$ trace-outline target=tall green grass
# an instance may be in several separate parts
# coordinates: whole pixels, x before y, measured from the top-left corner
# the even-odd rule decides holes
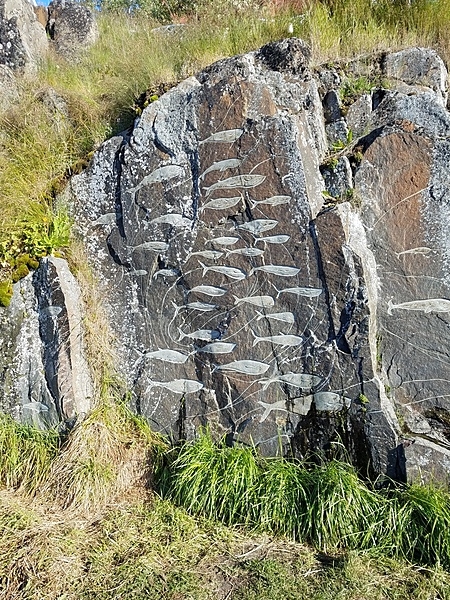
[[[56,431],[40,431],[30,426],[17,423],[9,416],[0,414],[0,484],[12,488],[21,488],[30,493],[35,493],[43,483],[58,452],[60,439]]]
[[[310,543],[321,550],[329,552],[338,549],[357,549],[380,555],[401,557],[424,564],[441,564],[446,568],[450,568],[450,496],[448,492],[431,486],[409,486],[376,491],[363,482],[351,466],[334,461],[318,467],[280,458],[274,459],[263,458],[252,448],[227,447],[224,443],[214,444],[209,433],[204,433],[195,442],[183,444],[169,463],[160,469],[157,478],[160,493],[194,514],[221,521],[228,525],[240,525]]]

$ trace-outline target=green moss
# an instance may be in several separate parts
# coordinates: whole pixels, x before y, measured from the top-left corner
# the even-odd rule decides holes
[[[0,306],[6,307],[9,306],[13,293],[12,282],[9,280],[6,281],[0,281]]]

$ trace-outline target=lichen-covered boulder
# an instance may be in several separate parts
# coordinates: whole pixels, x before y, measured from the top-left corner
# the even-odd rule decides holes
[[[56,52],[67,60],[74,60],[78,58],[81,53],[95,43],[98,38],[99,33],[95,17],[93,11],[74,0],[52,0],[49,5],[48,10],[49,14],[48,25],[48,29],[50,36],[53,41],[53,46]]]
[[[48,43],[45,28],[38,22],[32,6],[28,0],[0,0],[0,63],[15,73],[33,72],[48,50]]]

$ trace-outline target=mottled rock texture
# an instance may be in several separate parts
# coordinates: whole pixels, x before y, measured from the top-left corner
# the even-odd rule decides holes
[[[443,105],[446,82],[438,57],[424,50],[419,86],[402,66],[407,56],[367,58],[336,69],[309,69],[309,50],[301,40],[291,39],[218,63],[175,87],[147,107],[130,132],[105,142],[83,174],[73,177],[65,193],[105,297],[105,306],[118,341],[118,365],[132,392],[133,409],[174,440],[193,437],[204,424],[231,443],[255,444],[266,454],[348,456],[365,472],[403,479],[434,475],[448,479],[450,468],[449,328],[450,324],[449,148],[450,118]],[[373,90],[342,102],[342,89],[363,73],[374,78]],[[392,89],[381,89],[379,82],[389,71],[394,80]]]
[[[15,285],[13,297],[9,307],[0,309],[0,410],[8,412],[23,421],[41,427],[55,426],[61,423],[72,424],[77,418],[86,414],[90,407],[92,395],[92,384],[83,344],[81,303],[78,285],[66,262],[61,259],[50,257],[43,260],[38,270]]]
[[[53,43],[54,48],[57,53],[68,60],[73,60],[79,57],[80,53],[90,47],[98,38],[99,33],[94,14],[90,9],[74,0],[53,0],[49,5],[48,12],[49,16],[47,28]]]
[[[0,0],[0,65],[4,65],[16,73],[31,72],[35,70],[38,63],[44,56],[48,48],[47,38],[44,27],[38,22],[32,6],[27,0]]]

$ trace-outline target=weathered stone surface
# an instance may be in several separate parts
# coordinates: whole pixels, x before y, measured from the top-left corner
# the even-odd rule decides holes
[[[209,425],[216,436],[225,435],[229,443],[256,444],[266,454],[342,456],[342,451],[367,473],[404,480],[433,475],[445,480],[450,473],[450,341],[450,202],[450,116],[431,88],[424,94],[416,87],[413,95],[378,89],[354,101],[344,116],[326,126],[322,100],[341,85],[337,71],[327,70],[325,76],[308,68],[309,54],[300,40],[287,40],[256,52],[219,62],[178,85],[146,108],[130,132],[104,143],[84,173],[72,178],[65,195],[105,295],[105,304],[118,341],[119,367],[131,389],[133,409],[174,440],[193,437],[202,425]],[[67,336],[78,315],[64,335],[61,312],[56,315],[60,348],[57,363],[67,366],[59,373],[49,345],[41,346],[47,393],[56,416],[76,413],[75,390],[88,388],[73,382],[73,362],[66,348],[76,341]],[[60,267],[52,258],[35,278],[40,310],[63,305],[53,272]],[[327,134],[337,122],[344,147],[329,156]],[[362,63],[365,72],[381,74],[380,58]],[[47,339],[53,325],[39,317],[41,339]],[[324,203],[323,190],[328,189],[337,200]],[[5,408],[16,406],[13,393]],[[335,177],[328,167],[337,160]],[[71,293],[63,291],[65,307]],[[6,334],[17,340],[18,331]]]
[[[361,465],[370,462],[375,473],[387,470],[389,449],[397,447],[393,425],[382,411],[368,336],[370,318],[361,259],[348,248],[340,216],[334,212],[321,213],[323,184],[318,167],[326,152],[324,121],[316,85],[307,65],[308,55],[299,57],[303,44],[293,41],[218,63],[164,95],[144,111],[129,138],[116,138],[105,144],[85,173],[72,179],[70,189],[78,227],[104,284],[110,315],[120,343],[121,367],[133,389],[135,406],[156,427],[174,438],[190,437],[207,422],[216,434],[226,434],[230,442],[256,443],[267,455],[282,451],[304,456],[316,451],[337,454],[342,441]],[[370,396],[373,410],[366,413],[359,399],[361,392]]]
[[[342,156],[338,159],[335,159],[337,164],[325,165],[321,168],[321,173],[324,179],[326,192],[334,198],[341,200],[346,200],[351,193],[349,191],[353,189],[353,179],[352,172],[349,160],[346,156]]]
[[[32,6],[27,0],[0,0],[0,64],[4,65],[13,71],[18,73],[34,71],[38,63],[44,56],[48,49],[47,37],[43,26],[38,22]]]
[[[346,115],[346,120],[349,130],[351,130],[354,138],[360,137],[367,133],[368,128],[372,111],[372,96],[369,94],[364,94],[354,102],[349,108]]]
[[[397,80],[402,84],[408,84],[412,86],[419,86],[431,89],[435,94],[437,102],[445,107],[448,99],[448,83],[447,79],[448,75],[443,61],[434,50],[425,48],[413,48],[386,55],[382,63],[382,68],[385,75],[389,78]],[[400,88],[401,91],[407,91]]]
[[[61,422],[72,422],[89,410],[93,393],[91,380],[83,346],[81,302],[78,286],[65,261],[61,259],[50,257],[43,260],[38,270],[15,285],[11,305],[7,308],[0,308],[0,384],[1,410],[14,415],[17,419],[43,428],[56,425]]]
[[[74,0],[53,0],[49,5],[49,12],[48,29],[50,36],[53,41],[56,52],[68,60],[73,60],[77,58],[81,52],[87,49],[97,41],[99,33],[94,14],[89,8],[80,4]]]

